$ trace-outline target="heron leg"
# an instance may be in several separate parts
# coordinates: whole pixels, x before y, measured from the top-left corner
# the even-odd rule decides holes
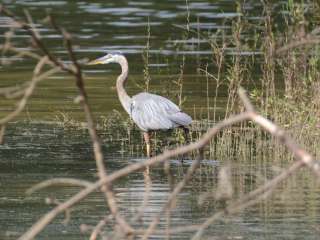
[[[150,136],[149,132],[144,132],[143,134],[146,145],[147,155],[148,158],[152,157],[151,156],[151,151],[150,140]]]
[[[189,144],[190,142],[190,138],[189,131],[188,127],[182,126],[179,128],[183,129],[184,133],[184,138],[185,144]],[[188,159],[189,154],[187,153],[186,153],[182,155],[182,160],[181,158],[182,164],[184,159]]]
[[[190,143],[190,141],[189,128],[185,127],[183,127],[184,133],[184,135],[186,143]]]

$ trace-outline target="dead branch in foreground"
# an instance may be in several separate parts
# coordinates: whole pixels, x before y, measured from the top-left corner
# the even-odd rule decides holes
[[[53,55],[43,42],[39,33],[33,26],[34,25],[31,19],[31,15],[28,14],[27,18],[30,22],[25,22],[19,19],[2,5],[0,5],[0,13],[1,13],[11,18],[15,23],[15,25],[24,30],[30,35],[33,42],[36,46],[42,52],[43,56],[36,67],[34,72],[38,75],[42,68],[48,60],[52,66],[53,65],[57,68],[74,76],[79,92],[79,98],[87,121],[87,127],[92,141],[97,168],[100,179],[106,179],[107,173],[103,160],[104,158],[102,153],[100,140],[96,132],[95,126],[90,107],[88,103],[86,91],[84,85],[81,68],[74,54],[71,41],[71,35],[64,29],[57,27],[53,18],[49,16],[51,20],[50,22],[56,30],[60,31],[63,37],[70,59],[72,63],[68,65],[63,62]],[[132,228],[120,214],[119,215],[117,204],[112,191],[108,183],[106,181],[101,190],[104,194],[108,205],[113,215],[125,234],[132,232]],[[32,94],[38,80],[32,80],[29,87],[24,91],[24,95],[17,109],[6,117],[0,122],[0,126],[4,125],[21,112],[25,106],[28,99]],[[11,44],[6,44],[8,49],[13,45]],[[45,58],[45,61],[41,60]]]
[[[180,228],[170,229],[170,233],[174,233],[186,231],[198,231],[194,238],[197,239],[202,235],[204,229],[214,222],[226,215],[236,213],[256,203],[260,200],[268,197],[277,186],[302,167],[307,165],[319,179],[320,173],[320,166],[319,161],[314,160],[310,154],[301,148],[280,128],[267,119],[252,110],[234,116],[219,123],[208,131],[199,141],[171,150],[169,150],[161,154],[143,162],[132,164],[117,171],[107,176],[107,179],[101,180],[87,187],[63,203],[58,206],[38,220],[26,233],[18,239],[21,240],[31,239],[44,229],[56,216],[77,203],[99,188],[106,182],[111,183],[136,171],[142,170],[146,167],[150,167],[160,163],[166,161],[175,156],[184,154],[202,148],[207,145],[216,134],[223,129],[229,126],[243,121],[252,120],[264,128],[288,147],[288,149],[294,153],[296,160],[288,169],[279,174],[279,175],[245,196],[232,203],[222,211],[217,213],[200,225],[185,226]],[[248,109],[253,109],[248,99],[245,95],[243,91],[240,91],[241,98],[246,105]],[[152,234],[145,229],[137,229],[131,234]],[[171,202],[171,195],[175,194],[174,190],[169,197],[167,202]]]
[[[43,80],[56,71],[64,71],[74,76],[79,93],[79,97],[87,122],[89,132],[92,142],[99,176],[99,180],[93,183],[72,179],[53,179],[45,181],[31,188],[30,193],[55,184],[70,184],[80,186],[84,188],[75,195],[63,202],[59,202],[53,209],[43,216],[23,234],[19,238],[19,240],[31,240],[36,236],[61,213],[69,212],[72,207],[93,192],[98,190],[102,191],[106,200],[106,204],[115,222],[114,225],[109,217],[102,219],[93,230],[90,239],[96,239],[98,234],[101,234],[103,227],[110,223],[114,230],[114,237],[130,239],[135,236],[140,236],[144,239],[148,239],[152,234],[161,232],[165,234],[170,234],[188,231],[195,232],[193,239],[199,239],[211,224],[227,215],[234,214],[270,196],[278,185],[306,165],[319,179],[320,175],[320,164],[308,152],[303,149],[279,127],[255,111],[244,91],[240,87],[239,96],[245,107],[245,111],[220,122],[210,129],[197,141],[165,152],[142,162],[131,164],[108,175],[104,164],[100,141],[95,129],[95,125],[87,99],[84,82],[82,77],[81,68],[73,51],[70,33],[58,27],[52,17],[50,22],[56,30],[60,32],[64,40],[72,64],[66,64],[51,53],[46,47],[38,32],[35,28],[30,14],[26,14],[29,22],[21,21],[13,14],[0,5],[0,12],[12,18],[16,26],[28,32],[36,46],[41,50],[41,55],[35,55],[31,52],[22,54],[26,56],[37,56],[38,63],[34,71],[34,76],[32,80],[19,88],[10,88],[1,92],[22,97],[18,108],[0,122],[1,127],[0,140],[4,134],[6,124],[21,112],[35,89],[38,81]],[[161,215],[169,214],[178,203],[177,197],[198,168],[201,161],[201,157],[194,161],[191,165],[181,181],[174,187],[160,211],[153,218],[148,228],[133,228],[124,217],[120,215],[118,204],[115,199],[111,187],[114,182],[132,173],[160,163],[168,162],[173,157],[202,149],[223,129],[244,121],[252,121],[263,128],[281,143],[285,145],[294,156],[296,161],[274,178],[242,197],[229,203],[224,209],[208,218],[201,224],[177,227],[164,230],[156,230]],[[7,42],[5,51],[20,51]],[[50,66],[52,72],[40,73],[44,65]],[[146,199],[142,206],[148,203]]]

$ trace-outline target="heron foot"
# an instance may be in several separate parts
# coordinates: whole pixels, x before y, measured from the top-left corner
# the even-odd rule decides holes
[[[149,179],[148,180],[147,182],[151,182],[149,174],[150,174],[150,171],[149,166],[147,166],[144,171],[144,175],[145,179]]]
[[[146,145],[147,151],[147,157],[150,158],[151,156],[151,148],[150,144],[148,144]]]
[[[145,132],[143,133],[144,139],[146,143],[147,157],[150,158],[151,156],[151,150],[150,141],[150,137],[149,132]]]

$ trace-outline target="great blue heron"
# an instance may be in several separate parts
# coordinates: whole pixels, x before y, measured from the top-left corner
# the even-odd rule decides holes
[[[125,56],[119,53],[114,54],[108,54],[102,57],[87,63],[90,65],[116,63],[120,64],[122,71],[117,79],[116,86],[119,99],[123,107],[135,123],[143,132],[144,139],[147,147],[147,156],[150,157],[150,131],[163,129],[166,130],[174,128],[181,127],[187,132],[187,126],[192,123],[192,118],[188,115],[180,110],[178,106],[168,99],[161,96],[144,92],[138,94],[131,97],[126,92],[124,87],[127,80],[128,72],[128,62]]]

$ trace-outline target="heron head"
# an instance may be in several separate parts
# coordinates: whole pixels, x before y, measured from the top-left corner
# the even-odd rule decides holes
[[[124,56],[120,53],[110,53],[106,55],[97,59],[93,60],[86,64],[90,65],[105,64],[106,64],[119,62],[119,58],[123,58]]]

